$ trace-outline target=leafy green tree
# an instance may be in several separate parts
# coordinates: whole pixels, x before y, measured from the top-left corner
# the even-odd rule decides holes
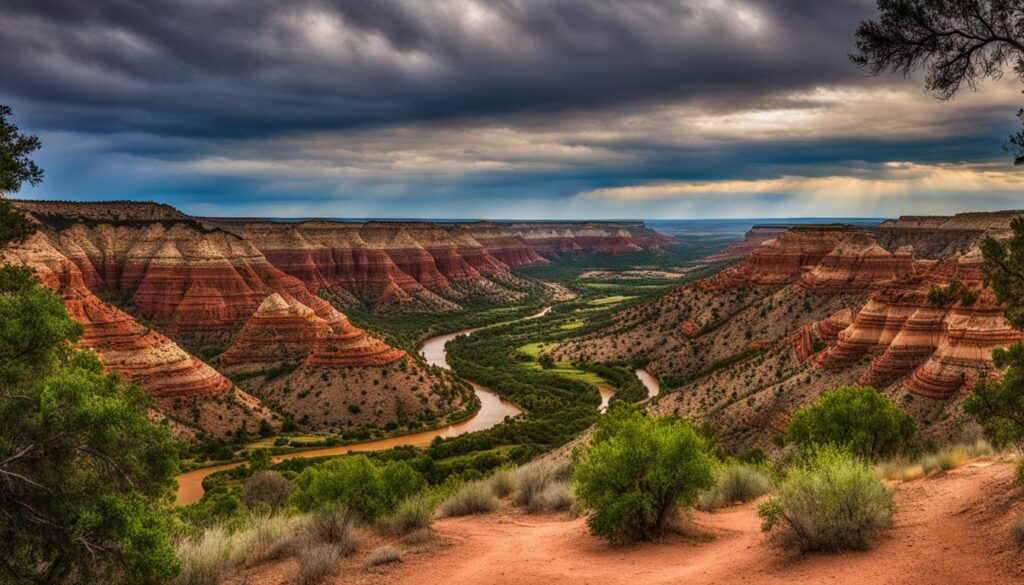
[[[69,345],[80,337],[83,327],[69,318],[59,297],[42,287],[27,268],[8,266],[0,268],[0,583],[158,583],[175,574],[176,560],[168,542],[169,514],[167,505],[177,466],[176,448],[167,430],[152,423],[147,416],[148,398],[138,387],[122,384],[117,376],[105,373],[95,354]],[[0,106],[0,190],[14,192],[26,181],[36,183],[42,174],[26,156],[39,145],[35,138],[22,136],[3,119],[11,110]],[[0,198],[0,246],[28,236],[33,225]]]
[[[592,445],[576,452],[573,479],[578,500],[593,511],[586,521],[592,533],[615,543],[621,543],[650,540],[660,535],[669,521],[679,512],[679,507],[693,504],[700,491],[714,485],[713,460],[706,452],[704,442],[687,423],[673,417],[647,418],[631,405],[624,404],[598,422]]]
[[[820,445],[831,445],[848,449],[853,453],[869,460],[894,454],[902,450],[912,438],[915,430],[913,419],[872,387],[851,386],[838,388],[827,393],[815,404],[799,409],[793,416],[786,433],[786,441],[807,450]]]
[[[1014,0],[878,0],[879,19],[861,22],[856,34],[857,53],[849,56],[854,63],[874,75],[891,72],[909,76],[920,69],[925,71],[924,88],[943,100],[950,100],[965,87],[974,90],[985,78],[1000,78],[1009,64],[1020,79],[1024,77],[1024,4]],[[1014,153],[1016,164],[1024,164],[1024,131],[1010,137],[1006,148]],[[1024,109],[1016,114],[1024,120]]]
[[[295,480],[298,490],[293,497],[293,502],[301,509],[307,511],[341,503],[367,520],[373,520],[391,513],[401,501],[417,493],[427,486],[423,477],[403,461],[391,461],[381,464],[377,464],[364,455],[359,454],[337,458],[303,470]]]
[[[988,439],[995,444],[1002,446],[1011,444],[1024,448],[1024,344],[1016,343],[1005,350],[999,348],[993,352],[994,366],[1004,372],[1001,380],[984,380],[977,383],[972,394],[964,402],[965,411],[976,419],[982,426]],[[1011,222],[1012,236],[1006,242],[989,238],[981,245],[986,264],[987,284],[991,287],[997,299],[1004,307],[1007,319],[1012,326],[1018,329],[1024,329],[1024,220],[1017,218]]]

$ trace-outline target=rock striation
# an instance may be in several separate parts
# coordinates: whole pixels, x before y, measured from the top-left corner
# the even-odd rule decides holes
[[[217,435],[235,431],[242,427],[255,428],[263,421],[273,422],[274,416],[254,398],[237,389],[230,381],[208,365],[187,352],[165,336],[139,323],[125,312],[103,301],[90,291],[78,266],[53,246],[45,233],[39,232],[21,244],[16,244],[5,251],[4,262],[30,266],[44,285],[60,294],[70,316],[84,325],[84,334],[79,343],[95,351],[105,367],[121,374],[127,381],[137,383],[146,390],[164,412],[175,414],[177,420],[186,420],[197,429]],[[177,429],[185,437],[195,433],[189,429]]]
[[[678,241],[662,235],[640,222],[512,222],[499,224],[506,230],[541,255],[551,258],[593,253],[617,254],[660,249]]]

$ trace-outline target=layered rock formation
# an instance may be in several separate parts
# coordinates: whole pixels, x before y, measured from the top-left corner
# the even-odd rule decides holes
[[[761,245],[776,239],[788,230],[789,226],[775,225],[755,225],[747,231],[743,239],[730,245],[722,251],[706,258],[701,261],[701,265],[709,265],[730,262],[743,259],[758,249]]]
[[[173,425],[180,436],[191,436],[196,428],[219,436],[244,427],[256,429],[262,420],[273,423],[275,417],[254,398],[237,389],[229,380],[161,334],[140,324],[126,313],[96,297],[86,285],[86,280],[77,265],[55,248],[44,233],[37,233],[22,244],[16,244],[5,251],[4,262],[31,266],[44,285],[58,293],[63,299],[70,316],[85,325],[81,344],[95,351],[105,366],[146,389],[163,411],[174,415],[177,420],[194,426],[192,430]]]
[[[36,268],[46,284],[61,294],[71,315],[85,324],[84,344],[95,350],[105,365],[146,388],[169,419],[219,435],[244,427],[253,432],[264,421],[278,420],[258,400],[242,391],[221,374],[177,345],[172,339],[214,354],[227,347],[215,364],[247,380],[246,387],[274,400],[294,417],[329,425],[347,421],[380,425],[408,415],[434,417],[465,408],[473,396],[470,390],[455,391],[445,376],[425,369],[410,377],[403,372],[419,368],[408,355],[355,327],[328,302],[310,291],[301,281],[272,265],[254,244],[224,229],[204,225],[168,207],[146,204],[91,204],[15,202],[41,226],[37,235],[11,252],[9,261],[24,262]],[[463,241],[431,251],[413,247],[393,269],[414,281],[409,272],[428,282],[447,283],[437,266],[442,266],[451,274],[474,276],[482,269],[502,269],[499,261],[490,262],[481,245]],[[332,379],[330,404],[333,410],[311,412],[301,400],[309,385]],[[352,400],[364,401],[368,383],[384,378],[391,380],[373,402],[380,407],[358,418],[348,408]],[[407,242],[386,230],[367,232],[377,250]],[[287,373],[271,385],[275,366]],[[145,320],[146,327],[128,313]]]
[[[734,447],[771,446],[767,439],[797,409],[818,399],[823,391],[845,384],[873,384],[915,417],[923,435],[942,440],[956,439],[972,424],[961,408],[962,400],[977,380],[994,375],[991,350],[1024,339],[1023,334],[1010,328],[994,298],[984,287],[978,246],[984,237],[1006,235],[1010,220],[1022,212],[964,214],[948,218],[902,218],[871,229],[845,226],[797,226],[759,246],[741,263],[697,284],[684,284],[666,296],[624,311],[610,328],[561,345],[555,351],[559,359],[643,359],[652,373],[663,377],[663,387],[685,383],[685,391],[668,394],[653,408],[693,418],[711,418]],[[928,299],[931,287],[947,287],[956,279],[975,293],[952,304],[938,305]],[[766,345],[762,341],[786,339],[789,343]]]
[[[512,222],[500,224],[501,226],[541,255],[554,258],[570,255],[597,253],[616,254],[660,249],[677,241],[662,235],[640,222]]]

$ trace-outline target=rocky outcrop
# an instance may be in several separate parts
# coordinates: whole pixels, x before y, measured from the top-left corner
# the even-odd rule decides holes
[[[817,363],[825,367],[842,367],[868,355],[874,358],[858,382],[882,387],[909,374],[905,387],[918,395],[946,399],[961,390],[969,390],[975,381],[992,373],[992,350],[1024,338],[1021,333],[1010,328],[990,291],[984,290],[979,258],[975,257],[956,257],[936,264],[912,281],[886,287],[875,292],[850,326],[839,334],[836,344],[818,356]],[[954,277],[980,293],[978,299],[968,304],[960,301],[950,306],[937,306],[927,300],[930,286],[947,286]]]
[[[596,253],[610,254],[657,250],[673,243],[679,243],[675,239],[664,236],[640,222],[510,222],[499,225],[541,255],[552,259],[567,256]]]
[[[701,265],[709,265],[730,262],[745,258],[755,251],[763,244],[779,237],[788,230],[790,226],[774,225],[754,225],[746,233],[743,239],[730,245],[722,251],[701,260]]]
[[[790,284],[798,280],[805,271],[813,270],[844,240],[861,242],[870,236],[860,228],[835,224],[816,226],[798,226],[789,229],[774,239],[765,242],[739,264],[706,281],[706,285],[715,288],[725,288],[749,285],[768,285],[773,286]],[[835,274],[834,268],[823,269],[823,278],[831,280],[841,276]]]
[[[299,279],[312,291],[321,292],[342,306],[363,306],[378,311],[434,311],[457,310],[462,302],[475,298],[493,301],[511,300],[521,297],[526,283],[511,276],[509,266],[524,266],[544,262],[535,252],[494,225],[481,222],[448,226],[424,222],[361,222],[311,221],[296,223],[263,221],[206,219],[203,223],[236,233],[255,245],[275,267]]]
[[[96,352],[104,366],[119,373],[128,381],[137,383],[149,393],[164,412],[175,415],[176,419],[213,434],[220,435],[245,427],[255,430],[261,421],[273,421],[274,416],[255,399],[234,387],[230,381],[208,365],[191,355],[165,336],[139,323],[126,313],[96,297],[86,285],[86,280],[79,267],[52,245],[45,233],[37,233],[23,243],[15,245],[5,251],[5,262],[32,267],[43,284],[60,295],[70,316],[85,327],[80,343]]]

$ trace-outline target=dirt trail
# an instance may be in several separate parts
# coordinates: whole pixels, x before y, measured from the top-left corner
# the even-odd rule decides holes
[[[897,486],[895,526],[868,551],[830,555],[798,556],[771,548],[760,533],[755,504],[748,504],[697,517],[698,526],[715,536],[711,541],[674,537],[662,542],[615,550],[589,534],[582,519],[568,520],[563,516],[534,516],[504,514],[444,520],[435,524],[441,543],[426,553],[409,555],[406,561],[376,574],[355,570],[336,583],[508,585],[567,583],[590,584],[649,584],[672,583],[703,584],[864,583],[909,584],[951,583],[960,585],[1022,582],[1021,558],[1008,539],[1009,507],[1021,500],[1020,488],[1012,488],[1013,465],[1005,462],[977,462],[938,477],[926,478]]]

